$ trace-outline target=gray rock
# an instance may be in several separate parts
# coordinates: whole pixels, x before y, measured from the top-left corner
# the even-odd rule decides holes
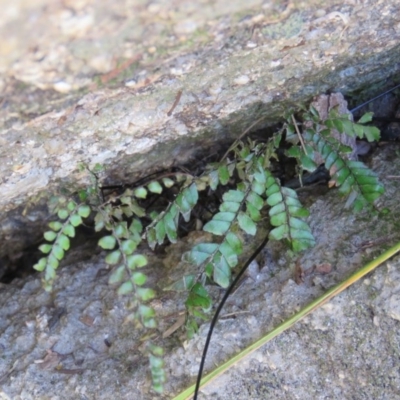
[[[151,392],[147,361],[140,352],[141,332],[125,321],[128,314],[124,302],[107,283],[107,267],[103,261],[104,253],[84,262],[65,262],[56,281],[53,295],[46,293],[41,288],[40,277],[33,276],[1,286],[0,321],[0,345],[3,356],[0,361],[1,397],[11,399],[110,399],[146,399],[163,398]],[[387,263],[254,353],[205,388],[201,397],[213,399],[316,398],[393,399],[399,397],[400,377],[397,354],[400,338],[397,327],[399,315],[397,302],[400,291],[399,269],[400,261],[398,257]],[[398,225],[400,213],[399,180],[387,178],[399,170],[398,146],[391,144],[377,151],[370,164],[387,187],[378,207],[388,207],[392,212],[385,216],[364,212],[355,215],[343,209],[343,202],[334,189],[324,196],[309,197],[311,215],[308,221],[317,240],[317,245],[299,258],[291,254],[281,243],[269,243],[259,261],[260,270],[253,276],[249,276],[228,301],[217,324],[206,363],[207,372],[222,363],[353,272],[388,246],[400,240]],[[188,342],[183,341],[184,335],[180,331],[160,341],[166,350],[165,362],[168,375],[165,398],[170,398],[195,380],[209,324],[204,322],[195,338]],[[184,295],[160,291],[152,304],[160,317],[159,336],[174,324],[184,306]],[[181,264],[169,261],[176,251],[174,246],[164,262],[149,253],[149,285],[153,287],[167,276],[175,276]],[[294,282],[296,263],[305,271],[312,268],[300,285]],[[212,288],[211,294],[216,302],[221,296],[220,289]]]
[[[48,197],[62,189],[78,189],[88,184],[88,176],[77,171],[78,162],[105,164],[108,183],[130,183],[140,174],[186,162],[201,151],[238,135],[260,118],[258,128],[275,122],[288,107],[296,106],[325,91],[339,91],[346,94],[390,77],[397,72],[399,55],[398,1],[377,2],[371,0],[361,3],[351,1],[328,5],[318,0],[285,4],[256,1],[220,1],[187,5],[175,0],[148,4],[140,2],[134,4],[115,1],[97,5],[81,2],[31,4],[27,2],[5,5],[0,31],[8,40],[0,50],[0,87],[3,93],[0,99],[0,193],[0,257],[7,260],[27,245],[40,240],[44,220],[34,215],[44,210]],[[179,90],[183,94],[172,111]]]

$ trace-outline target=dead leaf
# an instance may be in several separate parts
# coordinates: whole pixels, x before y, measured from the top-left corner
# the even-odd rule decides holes
[[[305,275],[300,263],[300,259],[299,257],[296,261],[294,273],[294,280],[297,285],[304,283],[304,279]]]
[[[119,67],[115,68],[109,72],[103,75],[102,75],[100,79],[102,84],[106,84],[107,83],[111,80],[115,78],[119,75],[125,70],[130,67],[131,64],[138,61],[142,58],[142,54],[138,54],[122,63]]]
[[[320,274],[324,274],[322,275],[328,274],[332,272],[332,264],[328,263],[324,263],[319,265],[318,264],[315,268],[315,271]]]
[[[67,119],[67,117],[68,116],[64,115],[62,116],[58,119],[57,124],[59,126],[64,124]]]
[[[56,372],[64,374],[72,375],[73,374],[82,374],[84,371],[84,369],[72,369],[56,368]]]
[[[163,333],[162,337],[165,338],[169,337],[171,335],[177,330],[185,323],[186,317],[185,313],[183,313],[177,320],[174,324]]]
[[[86,314],[87,315],[82,315],[78,320],[84,324],[89,327],[93,326],[94,320],[95,319]]]
[[[35,364],[39,364],[39,368],[43,370],[49,370],[53,369],[58,366],[62,358],[60,354],[51,350],[52,349],[48,349],[47,351],[47,355],[43,359],[34,361]]]

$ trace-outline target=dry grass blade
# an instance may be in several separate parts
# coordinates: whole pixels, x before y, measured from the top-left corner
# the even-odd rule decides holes
[[[166,338],[173,334],[176,330],[177,330],[185,323],[186,317],[185,313],[182,313],[181,317],[180,315],[179,317],[175,323],[163,333],[162,338]]]

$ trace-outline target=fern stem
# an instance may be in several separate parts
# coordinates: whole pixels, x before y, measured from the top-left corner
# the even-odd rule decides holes
[[[220,158],[220,162],[221,162],[228,156],[229,152],[233,150],[241,139],[248,133],[260,122],[267,117],[265,116],[263,116],[259,118],[246,129],[240,135],[235,141],[228,149],[221,159]]]
[[[308,155],[303,138],[300,132],[298,127],[297,122],[295,119],[294,115],[292,113],[291,117],[297,134],[302,147],[305,154]]]
[[[262,250],[268,242],[268,235],[266,235],[263,241],[246,262],[240,271],[226,291],[222,299],[219,304],[211,322],[205,345],[203,351],[203,353],[200,365],[196,384],[194,392],[194,400],[197,400],[198,391],[200,387],[203,370],[208,349],[211,339],[212,334],[220,313],[227,299],[236,285],[240,280],[243,275],[250,264],[257,256]]]

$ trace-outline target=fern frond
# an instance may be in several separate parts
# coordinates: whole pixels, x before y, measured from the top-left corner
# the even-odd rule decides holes
[[[264,205],[264,199],[260,196],[265,190],[265,178],[261,173],[256,173],[253,178],[253,182],[241,185],[235,190],[228,190],[223,196],[223,201],[219,208],[219,212],[214,215],[212,219],[203,228],[203,230],[218,236],[223,236],[221,243],[205,243],[194,246],[190,252],[186,252],[183,259],[198,266],[205,264],[205,274],[219,285],[225,288],[229,286],[231,275],[231,270],[238,264],[238,257],[242,251],[242,244],[236,232],[239,228],[248,234],[255,235],[257,230],[257,223],[261,218],[260,211]]]
[[[121,296],[129,296],[129,309],[133,310],[126,319],[133,321],[138,328],[143,327],[149,329],[157,328],[156,314],[154,309],[146,303],[155,297],[154,289],[144,287],[147,280],[147,275],[139,270],[149,263],[145,256],[136,252],[137,247],[141,243],[143,227],[140,218],[146,214],[144,209],[140,206],[135,198],[146,198],[148,191],[159,194],[163,189],[158,182],[154,181],[147,185],[147,188],[140,187],[133,190],[129,189],[116,199],[118,205],[107,203],[98,207],[95,219],[96,229],[106,229],[110,234],[101,238],[98,243],[101,248],[109,251],[105,259],[106,263],[115,267],[109,277],[109,284],[117,286],[117,293]],[[163,384],[165,380],[164,362],[162,358],[163,352],[162,348],[151,343],[147,343],[145,350],[149,359],[152,381],[154,390],[160,393],[163,391]],[[171,182],[162,182],[167,186]]]
[[[307,129],[304,133],[304,137],[306,141],[314,146],[325,162],[325,167],[329,172],[332,179],[330,184],[339,187],[339,192],[345,195],[350,195],[346,204],[347,208],[352,205],[355,211],[360,211],[366,204],[371,204],[384,192],[384,188],[375,173],[359,161],[350,161],[341,155],[340,151],[336,150],[333,145],[326,140],[326,138],[311,129]]]
[[[198,191],[196,183],[191,183],[182,190],[174,201],[175,202],[170,203],[166,210],[159,215],[155,219],[146,229],[146,235],[149,246],[154,249],[157,243],[162,244],[167,236],[171,243],[175,243],[177,239],[177,234],[179,218],[179,214],[181,214],[185,221],[188,221],[192,210],[198,201]]]
[[[163,393],[163,385],[166,380],[166,376],[164,366],[164,361],[162,357],[164,355],[164,351],[161,347],[149,342],[146,347],[149,359],[153,386],[153,389],[158,393]]]
[[[46,291],[51,291],[56,276],[56,272],[60,261],[65,257],[65,252],[69,250],[70,246],[70,238],[75,237],[75,228],[83,223],[82,218],[86,218],[90,215],[91,209],[88,205],[79,205],[71,200],[67,204],[65,198],[60,197],[58,202],[57,213],[60,220],[66,220],[63,222],[55,221],[48,223],[51,230],[44,232],[44,238],[49,242],[54,242],[51,244],[42,244],[39,248],[43,253],[48,255],[40,259],[33,267],[38,271],[45,272],[43,280],[44,287]]]
[[[266,186],[267,204],[271,206],[269,212],[271,225],[275,227],[269,234],[270,239],[275,240],[287,239],[291,245],[294,251],[301,251],[315,245],[315,240],[307,223],[300,219],[308,216],[309,212],[301,204],[294,190],[281,186],[279,182],[269,171],[265,171],[267,178]]]
[[[202,177],[207,179],[209,185],[212,190],[216,190],[219,185],[226,185],[229,181],[232,176],[235,169],[235,162],[229,162],[225,160],[218,163],[212,163],[208,165],[205,172]]]
[[[353,122],[349,114],[339,114],[336,109],[332,109],[329,113],[328,119],[324,123],[329,129],[334,129],[351,137],[357,137],[361,139],[365,138],[370,142],[376,141],[380,139],[380,132],[378,128],[365,125],[363,124],[370,122],[372,119],[373,113],[370,112],[363,115],[358,121],[358,123]]]

